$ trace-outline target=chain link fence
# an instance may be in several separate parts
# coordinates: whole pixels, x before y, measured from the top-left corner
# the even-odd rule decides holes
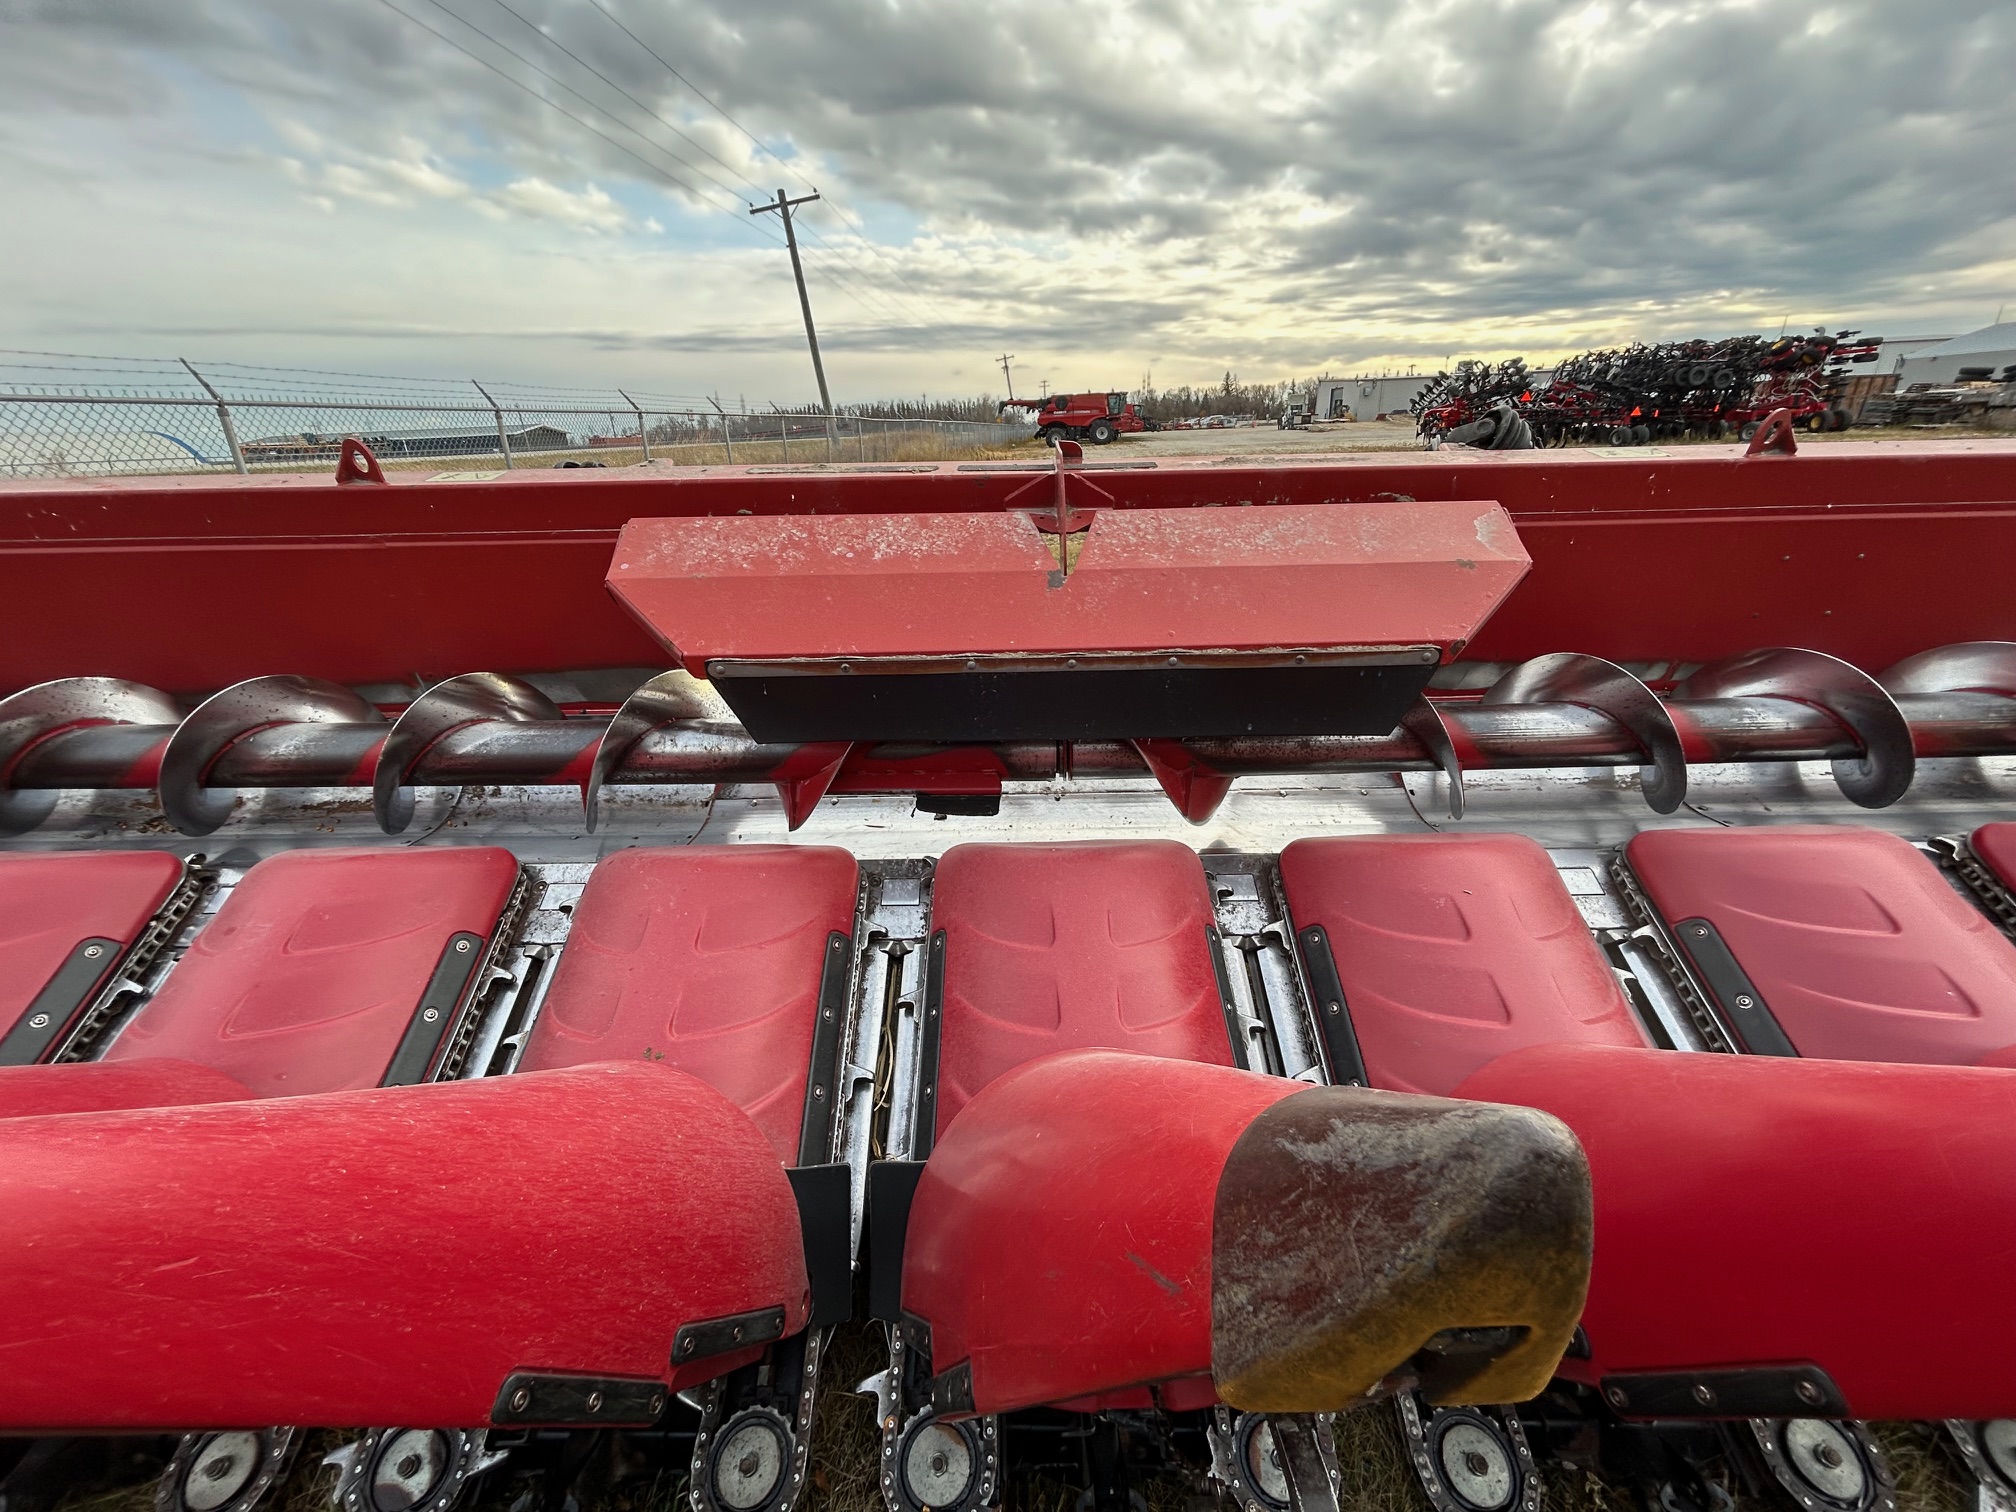
[[[1024,423],[822,412],[817,406],[748,408],[704,397],[625,389],[560,388],[470,380],[397,378],[176,359],[111,358],[0,350],[0,477],[102,476],[218,472],[319,471],[333,468],[344,437],[361,439],[387,469],[446,471],[664,463],[761,465],[920,461],[980,455],[1024,441],[1034,432]]]

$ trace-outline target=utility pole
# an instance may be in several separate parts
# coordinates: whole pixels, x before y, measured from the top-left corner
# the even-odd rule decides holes
[[[1010,367],[1014,354],[1003,354],[996,360],[1003,369],[1008,399],[1012,401],[1015,398],[1012,385],[1012,373]]]
[[[784,228],[822,408],[826,418],[830,454],[834,445],[832,406],[824,372],[795,232],[792,211],[794,207],[820,199],[817,192],[794,199],[788,198],[784,189],[778,188],[775,202],[749,208],[750,215],[775,212],[780,215]]]

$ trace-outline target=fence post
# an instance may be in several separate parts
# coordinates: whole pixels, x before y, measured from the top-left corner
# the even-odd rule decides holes
[[[710,397],[709,402],[716,411],[722,426],[724,450],[726,454],[726,460],[729,465],[733,465],[732,441],[728,419],[717,398]]]
[[[513,459],[500,408],[480,383],[472,379],[472,383],[492,410],[504,468],[508,470],[514,467]]]
[[[193,366],[186,358],[177,358],[215,403],[223,434],[237,472],[242,475],[247,474],[248,469],[228,405],[209,382]]]
[[[837,461],[839,453],[839,444],[837,431],[836,416],[829,406],[825,412],[825,422],[827,438],[828,461]]]
[[[648,435],[644,414],[627,392],[619,388],[617,392],[630,404],[637,417],[639,429],[640,445],[642,449],[642,460],[647,463],[652,460]]]
[[[788,464],[789,458],[789,425],[790,417],[788,413],[781,411],[773,402],[773,410],[777,410],[780,420],[780,432],[782,443],[783,461]]]

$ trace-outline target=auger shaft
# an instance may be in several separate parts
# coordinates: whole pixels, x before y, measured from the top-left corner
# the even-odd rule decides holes
[[[1646,759],[1637,739],[1611,716],[1574,703],[1487,704],[1452,699],[1438,705],[1466,770],[1635,765]],[[422,754],[408,776],[413,785],[576,783],[608,725],[598,717],[551,721],[480,720],[449,732]],[[1824,710],[1786,698],[1668,699],[1665,704],[1695,760],[1708,763],[1855,758],[1861,750],[1854,735]],[[387,725],[302,723],[275,724],[246,733],[220,755],[205,780],[213,788],[367,786]],[[8,778],[16,790],[149,788],[154,784],[173,725],[96,725],[60,731],[25,752]],[[777,779],[802,748],[754,741],[734,722],[711,721],[656,729],[640,739],[608,781],[639,784],[762,782]],[[1439,764],[1415,735],[1401,730],[1382,736],[1204,739],[1185,742],[1194,757],[1229,775],[1435,770]],[[2016,754],[2016,699],[1974,692],[1897,695],[1921,756]],[[1069,772],[1084,777],[1140,777],[1150,770],[1130,742],[1075,742],[1068,754]],[[1047,781],[1060,772],[1060,747],[1044,741],[988,746],[1007,781]],[[900,771],[911,753],[871,748],[885,767]]]

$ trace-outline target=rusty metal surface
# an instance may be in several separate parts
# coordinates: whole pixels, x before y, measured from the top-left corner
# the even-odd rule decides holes
[[[1338,1411],[1383,1388],[1416,1380],[1437,1404],[1518,1401],[1543,1390],[1579,1319],[1589,1279],[1593,1225],[1588,1165],[1565,1125],[1527,1110],[1337,1086],[1313,1089],[1265,1109],[1241,1135],[1221,1174],[1214,1213],[1212,1350],[1214,1380],[1224,1401],[1252,1412]]]

